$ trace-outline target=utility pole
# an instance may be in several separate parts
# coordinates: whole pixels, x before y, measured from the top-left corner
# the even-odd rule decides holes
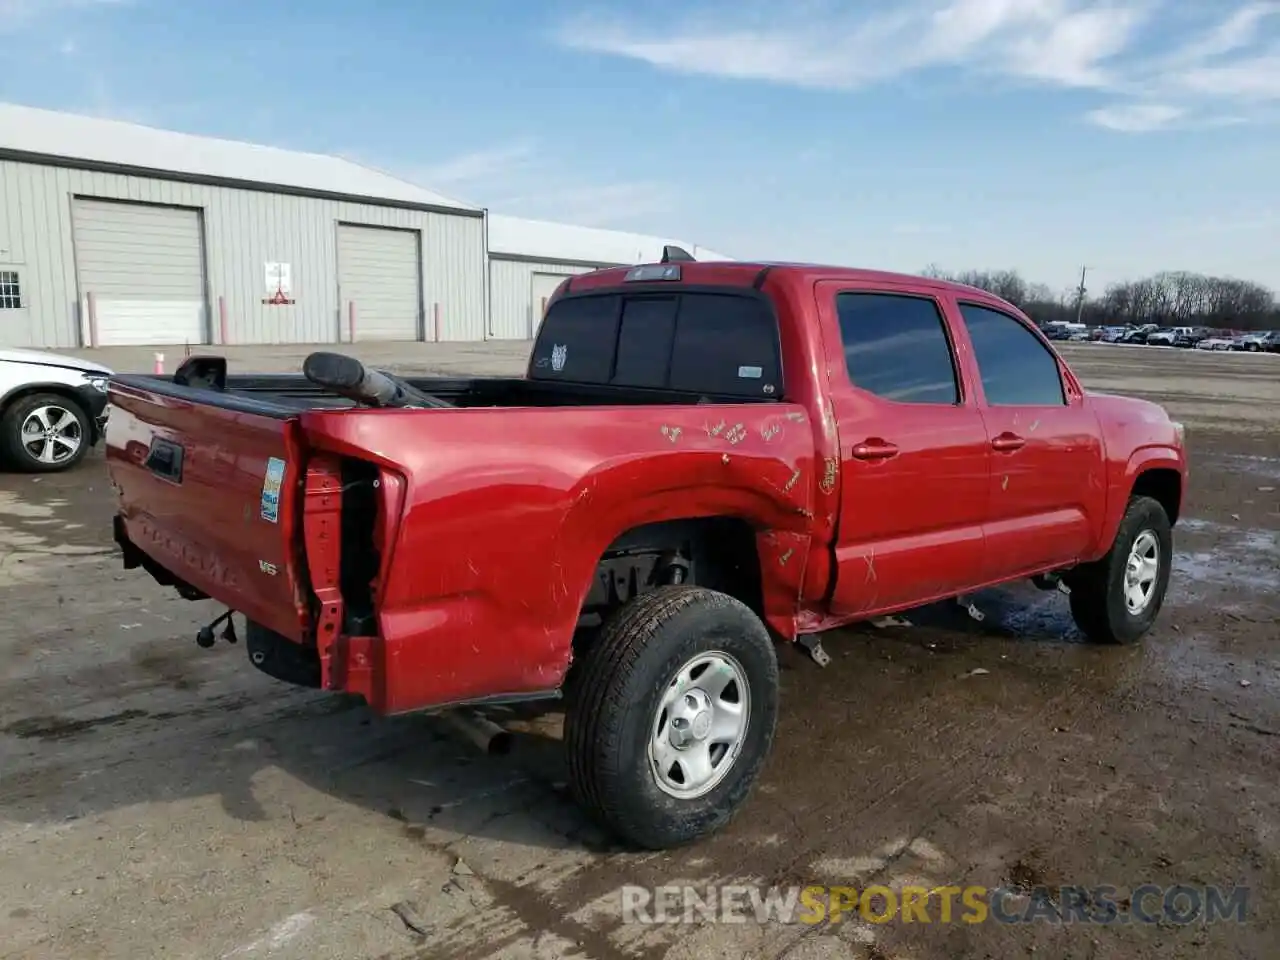
[[[1082,322],[1084,303],[1087,290],[1085,282],[1088,266],[1082,266],[1080,282],[1077,291],[1076,323]]]

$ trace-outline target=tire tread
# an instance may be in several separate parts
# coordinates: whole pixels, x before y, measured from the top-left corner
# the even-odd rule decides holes
[[[696,606],[708,611],[735,609],[749,612],[745,606],[730,596],[699,586],[665,586],[631,600],[604,624],[585,654],[576,686],[576,702],[567,719],[565,735],[571,786],[576,800],[590,816],[632,841],[654,849],[677,844],[684,838],[663,836],[628,799],[621,762],[628,733],[625,710],[607,708],[608,701],[619,699],[638,667],[638,662],[663,625],[688,608]],[[776,688],[777,666],[771,652],[770,661]],[[741,756],[738,760],[760,764],[764,759]],[[764,745],[766,754],[774,733],[771,726]],[[715,826],[723,825],[729,817],[712,817]],[[743,780],[742,793],[749,789],[753,775]]]
[[[1137,495],[1130,498],[1113,542],[1107,553],[1096,561],[1082,566],[1073,572],[1071,579],[1070,607],[1073,618],[1080,629],[1091,642],[1110,645],[1132,643],[1138,638],[1119,629],[1113,618],[1111,591],[1117,576],[1121,575],[1129,547],[1137,533],[1135,529],[1146,515],[1158,513],[1162,520],[1166,536],[1169,529],[1167,516],[1162,505],[1151,496]],[[1163,569],[1159,575],[1167,586],[1169,572],[1162,556]],[[1163,602],[1162,594],[1153,600],[1155,616]]]

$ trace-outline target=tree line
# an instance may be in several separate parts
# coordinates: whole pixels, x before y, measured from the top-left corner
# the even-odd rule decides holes
[[[1086,297],[1081,305],[1078,290],[1071,288],[1056,294],[1047,284],[1029,282],[1014,270],[970,270],[952,273],[930,265],[923,275],[953,281],[983,289],[1017,306],[1038,324],[1081,321],[1091,325],[1158,324],[1162,326],[1188,326],[1218,329],[1257,330],[1280,329],[1280,303],[1273,292],[1260,284],[1228,277],[1217,277],[1182,271],[1166,271],[1135,281],[1113,283],[1099,297]]]

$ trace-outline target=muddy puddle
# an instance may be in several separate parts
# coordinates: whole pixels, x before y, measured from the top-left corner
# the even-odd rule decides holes
[[[1258,592],[1260,600],[1280,594],[1280,532],[1262,529],[1248,529],[1208,520],[1190,518],[1180,521],[1175,535],[1174,576],[1169,595],[1170,603],[1202,600],[1225,589],[1237,600],[1242,593]]]

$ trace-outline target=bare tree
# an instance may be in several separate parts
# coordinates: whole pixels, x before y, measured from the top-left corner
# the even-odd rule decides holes
[[[1257,283],[1232,278],[1208,276],[1186,271],[1166,271],[1138,280],[1111,284],[1100,297],[1086,300],[1083,315],[1088,323],[1207,327],[1218,329],[1260,330],[1280,327],[1280,304],[1271,290]],[[1019,308],[1039,324],[1075,320],[1076,288],[1055,294],[1047,285],[1027,282],[1014,270],[970,270],[952,273],[932,264],[922,272],[926,276],[954,281],[990,292]]]

